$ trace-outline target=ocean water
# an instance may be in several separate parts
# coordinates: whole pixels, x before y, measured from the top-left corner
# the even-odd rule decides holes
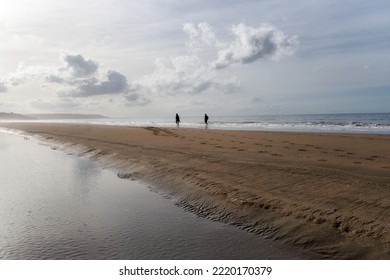
[[[390,134],[390,113],[371,113],[367,114],[323,114],[301,115],[266,115],[242,116],[215,116],[209,114],[210,118],[208,128],[213,129],[240,130],[271,131],[289,131],[312,132],[329,132],[352,133]],[[44,122],[86,123],[112,125],[143,126],[176,127],[174,113],[171,118],[147,119],[135,119],[125,118],[117,119],[113,118],[105,119],[73,120],[48,120]],[[202,115],[196,117],[192,116],[181,115],[181,120],[180,127],[197,128],[205,128]]]
[[[316,255],[252,234],[229,225],[211,221],[197,216],[178,207],[158,193],[152,192],[143,182],[120,179],[113,171],[104,169],[88,159],[65,153],[56,147],[47,145],[29,137],[0,132],[0,259],[306,259],[317,258]]]

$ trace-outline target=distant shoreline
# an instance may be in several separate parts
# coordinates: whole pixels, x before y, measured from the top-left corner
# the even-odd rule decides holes
[[[0,120],[49,120],[70,119],[107,119],[108,117],[102,115],[96,114],[28,114],[8,113],[0,112]]]
[[[249,231],[262,234],[320,254],[325,258],[338,259],[390,259],[390,204],[390,147],[390,135],[272,132],[214,130],[178,128],[107,126],[103,125],[32,123],[2,123],[0,126],[25,131],[33,135],[37,134],[45,140],[98,161],[105,166],[117,170],[120,177],[140,179],[150,183],[180,206],[208,218],[232,224]]]

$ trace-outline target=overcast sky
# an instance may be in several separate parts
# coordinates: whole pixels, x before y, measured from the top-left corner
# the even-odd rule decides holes
[[[177,112],[183,115],[207,114],[212,115],[281,114],[319,113],[390,112],[390,0],[326,0],[202,1],[198,0],[144,1],[116,0],[16,0],[8,1],[0,0],[0,112],[39,113],[98,113],[113,117],[167,117]]]

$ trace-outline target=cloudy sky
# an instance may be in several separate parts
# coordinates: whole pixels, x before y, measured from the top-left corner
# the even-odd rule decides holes
[[[162,1],[98,0],[0,0],[0,112],[39,113],[98,113],[114,117],[166,117],[178,112],[183,115],[211,114],[217,115],[382,112],[390,112],[390,1],[386,0],[292,0],[224,1],[178,0]]]

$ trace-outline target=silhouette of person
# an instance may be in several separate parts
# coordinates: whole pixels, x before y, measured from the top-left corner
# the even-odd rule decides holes
[[[205,114],[204,119],[205,124],[208,125],[208,120],[209,118],[207,114]]]
[[[177,127],[179,127],[180,119],[179,115],[176,113],[176,121]]]

